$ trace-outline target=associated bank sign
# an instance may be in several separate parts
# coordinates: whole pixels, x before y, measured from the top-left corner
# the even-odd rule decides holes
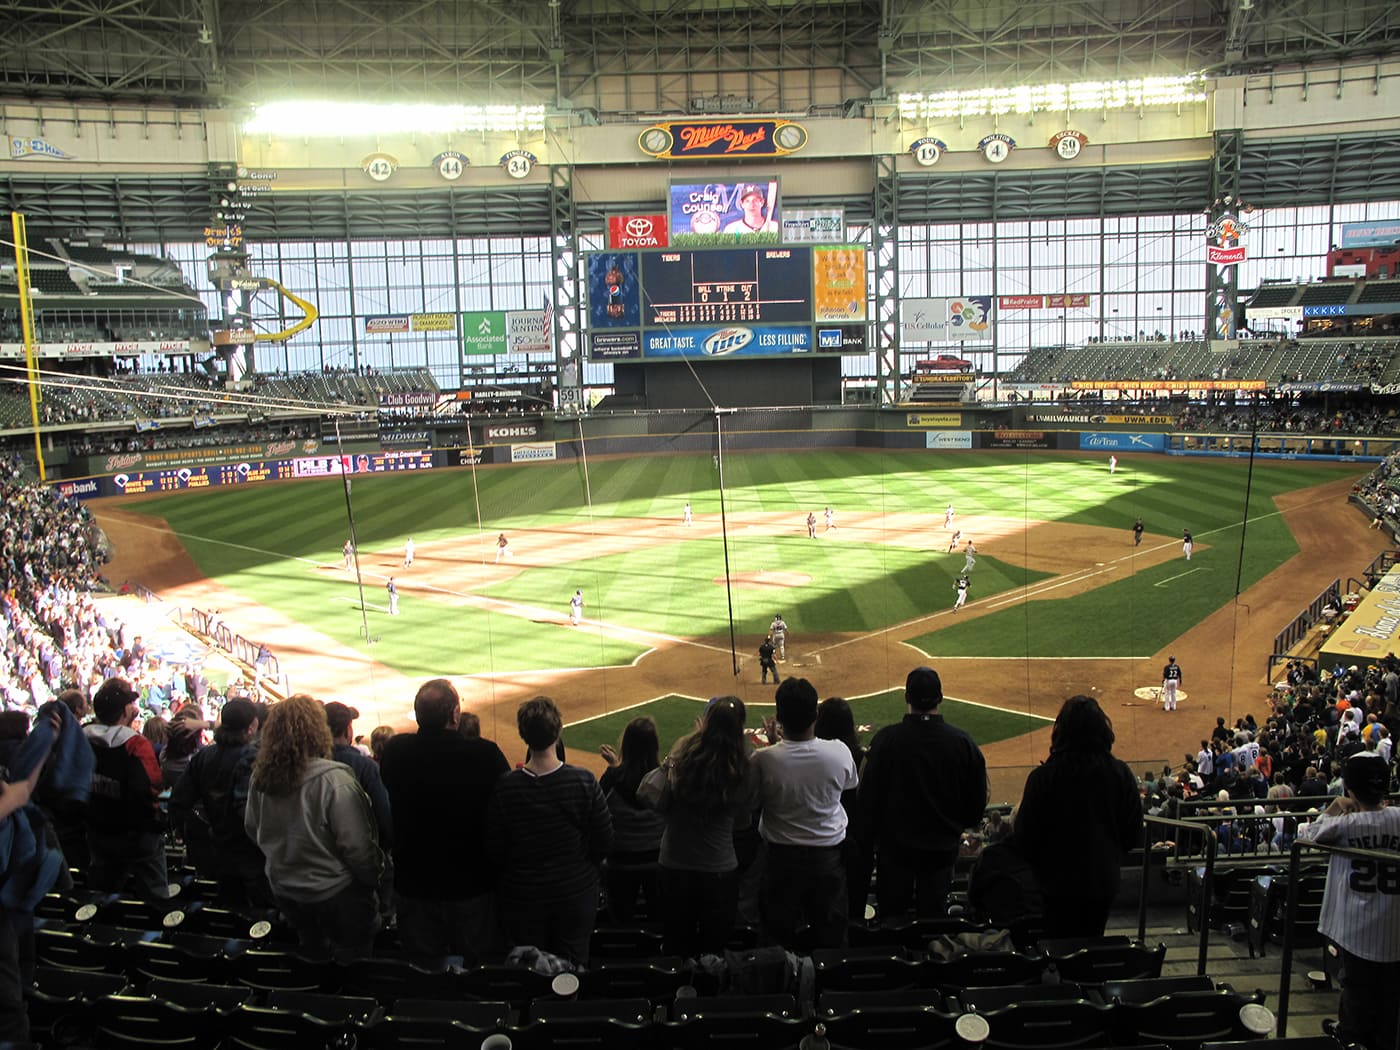
[[[971,431],[963,430],[955,430],[951,431],[926,431],[926,449],[969,449],[973,448]]]
[[[1081,433],[1080,438],[1080,448],[1086,450],[1159,452],[1166,449],[1166,434],[1099,433]]]

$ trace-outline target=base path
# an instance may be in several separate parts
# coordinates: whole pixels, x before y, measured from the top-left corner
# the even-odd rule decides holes
[[[1274,636],[1332,579],[1358,573],[1387,544],[1346,501],[1352,482],[1345,480],[1281,497],[1277,503],[1298,540],[1300,552],[1230,606],[1217,612],[1168,647],[1184,669],[1187,699],[1174,715],[1133,695],[1137,687],[1159,685],[1166,652],[1143,659],[934,659],[949,696],[1053,718],[1064,698],[1079,692],[1097,696],[1115,722],[1118,755],[1136,763],[1159,759],[1177,765],[1220,716],[1266,715],[1264,665]],[[160,520],[122,510],[109,501],[93,507],[115,550],[110,578],[136,580],[175,604],[219,609],[235,632],[270,642],[290,676],[292,688],[357,706],[362,732],[382,723],[408,728],[413,694],[419,683],[204,577],[180,543]],[[522,700],[543,693],[556,698],[568,722],[619,710],[671,693],[705,696],[731,692],[750,702],[771,702],[772,687],[760,685],[755,651],[761,637],[739,637],[737,665],[727,637],[687,639],[651,638],[652,649],[633,665],[564,672],[547,670],[455,678],[466,704],[510,755],[517,749],[514,710]],[[495,564],[495,534],[417,544],[413,569],[402,568],[402,549],[361,551],[361,569],[372,580],[392,572],[402,590],[447,603],[488,603],[505,616],[503,605],[468,592],[534,565],[555,563],[561,549],[580,559],[720,533],[717,522],[697,517],[689,528],[676,519],[641,519],[600,529],[585,521],[508,534],[514,557]],[[1020,602],[1071,596],[1181,556],[1179,539],[1148,534],[1136,549],[1129,531],[969,515],[956,523],[984,556],[1054,574],[1029,588],[973,601],[955,616],[970,618]],[[810,677],[821,695],[859,696],[901,685],[908,670],[928,658],[898,640],[932,630],[954,614],[946,610],[877,633],[791,636],[783,674]],[[819,530],[818,542],[880,543],[943,552],[950,538],[940,516],[842,513],[838,530]],[[988,764],[1007,768],[1003,777],[1011,784],[1048,752],[1048,730],[987,747]],[[806,537],[805,515],[731,514],[729,531]],[[734,581],[779,596],[802,582],[778,577]],[[638,641],[635,631],[588,619],[585,627]],[[601,769],[595,756],[571,755],[571,759]]]

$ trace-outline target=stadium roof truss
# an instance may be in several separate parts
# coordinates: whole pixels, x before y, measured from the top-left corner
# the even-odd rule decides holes
[[[1394,53],[1400,37],[1400,5],[1387,0],[882,0],[125,0],[0,0],[0,95],[21,98],[241,106],[288,97],[451,100],[478,103],[545,103],[606,120],[620,114],[685,111],[714,94],[742,109],[812,113],[910,91],[1210,72],[1265,72],[1281,66]]]

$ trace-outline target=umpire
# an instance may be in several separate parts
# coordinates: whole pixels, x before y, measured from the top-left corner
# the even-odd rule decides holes
[[[775,651],[772,636],[765,636],[765,641],[759,645],[758,652],[763,684],[767,684],[767,677],[770,671],[773,676],[774,684],[778,683],[779,677],[774,657]]]

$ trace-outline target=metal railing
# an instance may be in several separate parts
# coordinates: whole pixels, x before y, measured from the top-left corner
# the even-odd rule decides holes
[[[1206,975],[1209,941],[1209,924],[1205,920],[1211,899],[1216,855],[1216,837],[1212,830],[1187,821],[1147,814],[1144,819],[1142,881],[1139,891],[1138,942],[1145,942],[1147,926],[1147,882],[1153,853],[1151,830],[1153,826],[1176,827],[1204,833],[1206,850],[1205,869],[1202,881],[1200,910],[1201,918],[1196,975]]]
[[[1341,607],[1341,583],[1340,578],[1333,581],[1308,604],[1302,612],[1274,638],[1272,657],[1277,657],[1288,653],[1322,617],[1322,611],[1329,601],[1335,602],[1336,607],[1339,611]],[[1271,658],[1269,667],[1271,673],[1274,660]]]
[[[218,647],[229,653],[236,659],[246,664],[256,667],[258,656],[263,643],[254,641],[234,632],[225,622],[215,621],[213,615],[197,608],[191,608],[190,615],[196,630]],[[281,682],[280,661],[270,652],[261,678],[269,678],[276,682]]]

